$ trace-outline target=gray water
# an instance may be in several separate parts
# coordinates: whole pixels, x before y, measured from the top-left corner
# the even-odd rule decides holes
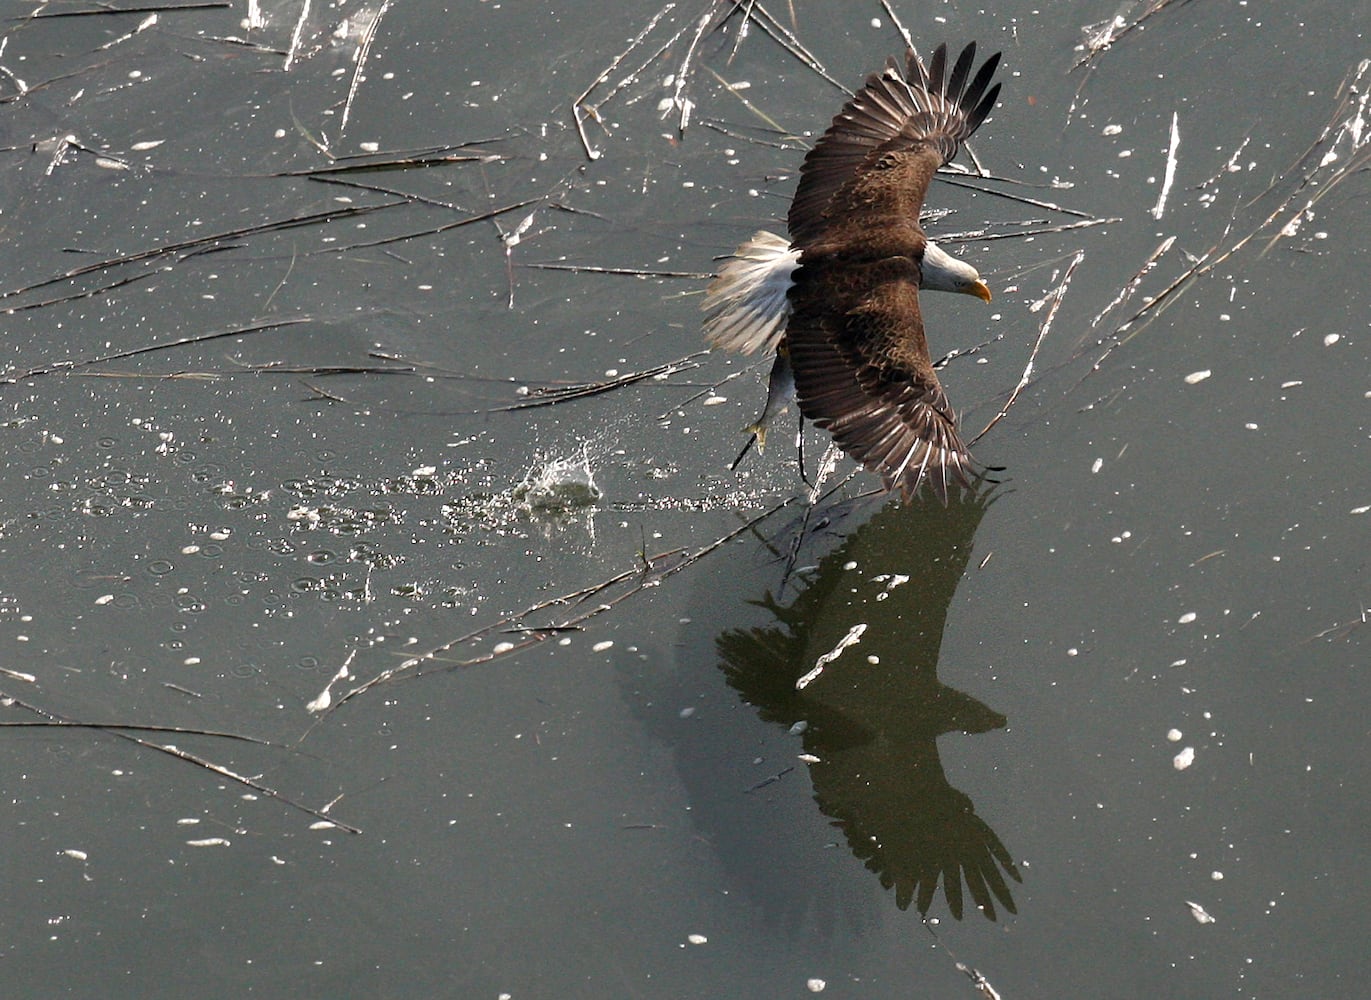
[[[1003,997],[1354,997],[1366,988],[1368,530],[1371,504],[1366,91],[1367,11],[1363,3],[1170,3],[1078,68],[1088,34],[1146,4],[896,5],[915,42],[1004,50],[1002,101],[972,145],[993,180],[934,184],[930,231],[977,265],[996,293],[992,306],[924,297],[934,353],[962,350],[942,378],[972,434],[1025,386],[975,451],[1005,482],[954,505],[851,499],[875,484],[863,474],[812,509],[785,440],[727,470],[761,401],[763,369],[700,351],[698,299],[715,257],[783,217],[805,145],[841,106],[845,93],[759,28],[733,19],[689,44],[705,6],[273,2],[129,12],[27,1],[10,5],[3,28],[0,551],[5,830],[0,975],[13,996],[979,997],[973,968]],[[880,4],[767,4],[839,85],[852,88],[904,43]],[[545,392],[660,368],[663,374],[560,402]],[[586,91],[600,118],[575,129],[571,105]],[[811,431],[805,457],[814,473],[825,441]],[[843,646],[803,691],[795,682]]]

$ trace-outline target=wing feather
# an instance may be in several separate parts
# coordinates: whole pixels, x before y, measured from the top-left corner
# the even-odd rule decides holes
[[[966,83],[969,77],[975,55],[975,42],[967,45],[960,54],[953,68],[945,93],[946,98],[949,104],[955,106],[960,105]]]
[[[992,56],[967,84],[977,49],[973,42],[963,49],[953,67],[950,79],[946,79],[946,45],[938,46],[927,69],[910,49],[903,70],[892,57],[880,72],[873,74],[833,120],[830,127],[806,157],[787,221],[792,244],[802,249],[820,235],[830,219],[833,199],[841,188],[872,163],[873,154],[888,148],[909,148],[925,142],[940,153],[939,167],[953,157],[960,145],[985,120],[998,94],[998,85],[988,93],[984,92],[1000,56]]]

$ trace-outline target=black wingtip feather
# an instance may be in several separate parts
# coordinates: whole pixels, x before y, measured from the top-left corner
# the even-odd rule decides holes
[[[979,106],[982,96],[990,82],[1001,58],[1001,53],[997,52],[987,59],[981,67],[968,87],[962,99],[963,106],[975,108]]]
[[[967,44],[958,57],[953,69],[944,94],[952,104],[959,104],[974,61],[977,44],[973,41]]]
[[[942,93],[947,50],[947,43],[941,43],[934,51],[928,71],[928,77],[926,89],[931,93]]]
[[[988,115],[993,109],[1001,89],[1001,85],[997,83],[991,89],[982,101],[967,113],[968,135],[975,131],[984,121]]]

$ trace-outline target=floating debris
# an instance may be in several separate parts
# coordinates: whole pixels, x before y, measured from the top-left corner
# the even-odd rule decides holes
[[[1170,134],[1170,145],[1168,151],[1166,168],[1162,188],[1157,203],[1151,211],[1154,218],[1160,219],[1164,213],[1165,205],[1174,181],[1177,164],[1177,153],[1180,139],[1178,125],[1178,114],[1173,112]]]
[[[859,641],[867,628],[867,623],[860,623],[853,626],[834,648],[818,658],[813,669],[797,680],[795,686],[797,690],[802,690],[820,676],[827,664],[831,663],[839,657],[845,649]]]
[[[334,685],[351,677],[349,667],[356,655],[355,649],[349,653],[343,664],[320,693],[320,694],[306,704],[306,710],[311,713],[316,714],[326,711],[333,705],[332,689]]]
[[[1186,904],[1190,909],[1192,915],[1197,922],[1201,924],[1211,924],[1216,922],[1216,919],[1205,910],[1203,906],[1193,901],[1186,901]]]

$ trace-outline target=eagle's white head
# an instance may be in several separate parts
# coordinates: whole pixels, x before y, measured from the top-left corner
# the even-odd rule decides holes
[[[948,254],[931,241],[927,241],[923,257],[920,287],[924,289],[955,292],[973,295],[987,302],[991,300],[990,288],[982,281],[977,268]]]

